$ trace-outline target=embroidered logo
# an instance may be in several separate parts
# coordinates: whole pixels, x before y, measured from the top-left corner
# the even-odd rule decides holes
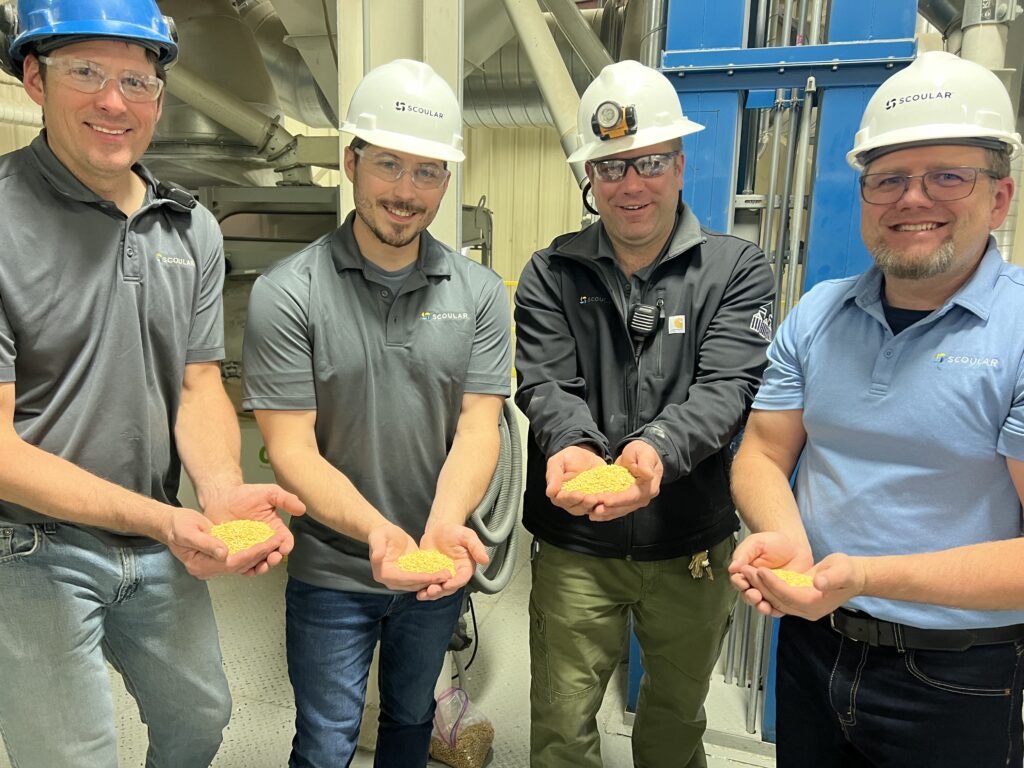
[[[579,305],[585,305],[593,303],[606,303],[610,301],[606,296],[593,296],[581,295],[579,298]]]
[[[189,268],[195,268],[195,264],[193,260],[185,257],[171,256],[166,255],[160,252],[155,252],[154,259],[159,263],[174,266]]]
[[[686,332],[686,320],[685,315],[673,315],[668,318],[667,324],[668,334],[682,334]]]
[[[427,311],[421,311],[420,316],[421,320],[438,321],[455,321],[468,320],[469,316],[467,312],[461,312],[441,311],[437,312]]]
[[[773,322],[772,306],[770,303],[762,306],[755,312],[751,319],[749,327],[752,331],[765,340],[770,342],[772,338]]]
[[[955,366],[975,368],[978,367],[985,367],[998,368],[1000,363],[998,358],[992,357],[986,357],[978,355],[956,354],[950,354],[943,352],[939,352],[934,355],[932,359],[933,364],[940,366]]]

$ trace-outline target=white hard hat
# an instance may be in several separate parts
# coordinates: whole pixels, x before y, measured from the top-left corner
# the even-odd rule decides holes
[[[375,146],[444,161],[462,161],[466,157],[462,151],[462,119],[457,97],[448,84],[427,64],[415,60],[399,59],[377,67],[365,75],[353,92],[346,119],[340,130],[354,135]]]
[[[1020,134],[1015,131],[1015,115],[1006,88],[994,73],[978,64],[941,51],[921,53],[910,65],[881,84],[867,105],[852,149],[846,159],[852,167],[861,171],[871,159],[889,151],[929,144],[974,144],[996,148],[1004,146],[1013,159],[1023,150]]]
[[[669,80],[659,71],[630,60],[624,60],[604,67],[597,78],[589,85],[581,98],[577,121],[577,148],[566,160],[571,163],[598,159],[628,150],[646,147],[703,130],[703,126],[688,120],[683,114],[678,95]]]

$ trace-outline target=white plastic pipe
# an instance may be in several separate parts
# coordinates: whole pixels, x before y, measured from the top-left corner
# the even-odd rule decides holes
[[[4,101],[0,101],[0,124],[10,124],[37,128],[42,127],[42,111],[37,107],[31,107],[18,103]]]

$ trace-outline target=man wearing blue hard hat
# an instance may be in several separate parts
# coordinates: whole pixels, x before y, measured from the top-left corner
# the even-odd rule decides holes
[[[45,129],[29,146],[0,157],[0,287],[0,670],[0,729],[12,764],[24,768],[114,768],[117,764],[114,712],[106,661],[121,673],[149,729],[147,765],[191,768],[210,765],[232,709],[206,579],[222,573],[263,573],[282,559],[294,542],[274,511],[279,505],[298,515],[305,509],[297,498],[272,485],[243,485],[237,420],[221,385],[223,248],[217,222],[187,191],[158,181],[140,164],[161,112],[164,70],[178,55],[172,29],[152,0],[22,0],[0,7],[0,67],[21,79],[29,96],[44,108]],[[243,518],[266,521],[274,531],[265,543],[235,554],[209,533],[213,524]],[[181,508],[176,496],[182,465],[194,483],[204,513]]]

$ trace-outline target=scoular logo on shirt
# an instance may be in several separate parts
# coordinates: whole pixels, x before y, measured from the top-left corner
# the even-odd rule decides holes
[[[437,311],[438,312],[428,311],[422,311],[420,314],[420,320],[437,321],[457,321],[468,320],[469,316],[467,312]]]
[[[171,266],[190,268],[194,268],[195,264],[193,260],[189,258],[176,256],[170,256],[157,251],[154,256],[155,260],[159,263]]]
[[[945,352],[939,352],[934,355],[932,360],[933,364],[943,367],[948,367],[953,366],[974,368],[981,367],[999,368],[999,358],[967,354],[949,354]]]

